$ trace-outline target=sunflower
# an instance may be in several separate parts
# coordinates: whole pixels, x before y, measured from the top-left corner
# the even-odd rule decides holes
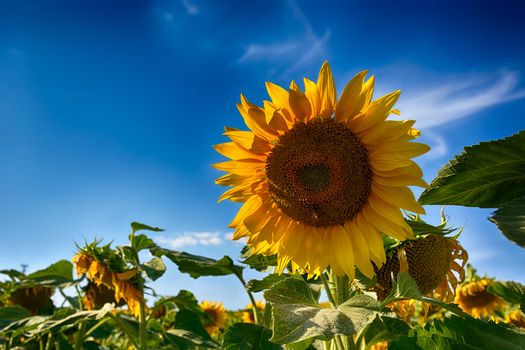
[[[396,278],[400,271],[407,272],[415,281],[421,293],[426,294],[432,293],[434,297],[444,301],[451,302],[454,296],[454,290],[465,278],[464,267],[469,256],[455,238],[441,236],[430,234],[425,236],[420,236],[413,240],[408,240],[392,249],[385,264],[377,270],[377,279],[378,283],[375,290],[380,300],[385,299],[392,287],[392,277]]]
[[[216,302],[202,301],[200,305],[203,310],[209,317],[209,321],[205,323],[205,329],[212,335],[217,335],[220,329],[222,329],[225,327],[227,320],[227,314],[222,302]]]
[[[493,282],[491,279],[481,278],[480,280],[474,281],[457,287],[454,302],[457,304],[466,312],[477,318],[489,318],[493,317],[495,311],[503,308],[505,304],[504,301],[497,296],[489,292],[488,289]]]
[[[94,282],[98,286],[103,285],[114,291],[114,297],[117,303],[124,300],[133,314],[137,317],[140,315],[140,305],[143,300],[143,295],[136,285],[130,281],[137,273],[135,269],[119,272],[111,271],[109,266],[97,260],[92,256],[82,251],[75,255],[72,259],[76,266],[76,271],[79,276],[86,273],[89,280]]]
[[[113,290],[103,284],[98,284],[91,282],[89,282],[85,290],[85,295],[83,299],[84,306],[88,310],[93,310],[102,308],[106,303],[113,303],[117,306],[121,306],[125,303],[121,299],[118,303],[115,298],[115,294]]]
[[[255,323],[255,320],[253,312],[253,307],[251,303],[246,306],[246,307],[244,311],[242,311],[241,318],[243,323]],[[261,315],[265,308],[265,303],[261,301],[256,301],[255,305],[257,309]]]
[[[54,289],[46,286],[40,286],[36,285],[36,286],[18,288],[10,293],[8,300],[10,304],[15,305],[19,305],[29,310],[32,315],[36,315],[37,314],[46,307],[53,304],[51,297],[54,293]]]
[[[525,329],[525,315],[520,310],[516,309],[506,315],[505,319],[505,323],[514,325],[514,326]]]
[[[417,213],[424,213],[408,186],[426,187],[420,168],[410,159],[429,151],[428,145],[410,142],[420,133],[412,127],[415,121],[402,121],[386,120],[390,113],[398,113],[393,107],[401,91],[395,91],[372,102],[374,78],[365,79],[367,71],[360,72],[349,82],[338,101],[330,67],[326,62],[321,68],[317,82],[305,79],[305,92],[293,81],[288,91],[271,83],[266,84],[271,101],[264,101],[263,108],[252,104],[242,95],[238,108],[250,132],[227,127],[225,134],[232,141],[214,146],[217,151],[231,160],[215,164],[215,168],[228,173],[216,180],[217,184],[233,187],[221,196],[219,200],[229,199],[235,202],[245,202],[229,226],[235,228],[234,239],[246,238],[252,254],[278,255],[277,271],[281,273],[291,261],[293,271],[302,270],[311,276],[319,274],[329,265],[337,275],[354,276],[355,266],[369,278],[374,274],[372,262],[379,266],[386,260],[381,232],[401,240],[412,237],[412,231],[403,218],[401,208]]]

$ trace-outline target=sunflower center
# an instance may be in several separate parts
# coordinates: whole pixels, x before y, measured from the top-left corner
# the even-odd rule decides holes
[[[368,163],[367,150],[356,135],[344,125],[330,120],[315,120],[307,123],[299,123],[286,133],[280,137],[267,159],[266,174],[272,199],[283,212],[292,218],[309,225],[324,227],[337,224],[342,225],[347,221],[354,218],[368,199],[371,186],[371,171]]]

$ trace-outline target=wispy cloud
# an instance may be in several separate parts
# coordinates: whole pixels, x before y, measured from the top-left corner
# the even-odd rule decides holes
[[[517,72],[504,70],[497,73],[489,74],[485,73],[464,75],[441,84],[419,83],[413,88],[409,89],[400,100],[398,106],[403,113],[402,117],[417,120],[417,127],[423,129],[429,129],[463,118],[468,117],[482,110],[495,105],[525,97],[525,90],[518,89],[519,79]]]
[[[251,43],[245,46],[245,50],[238,60],[239,63],[250,63],[259,62],[276,63],[282,66],[289,67],[281,73],[282,77],[287,75],[311,64],[317,60],[326,56],[328,41],[330,37],[330,31],[327,29],[321,37],[315,31],[311,23],[294,0],[287,1],[288,8],[294,19],[300,26],[302,30],[300,34],[296,36],[286,40],[267,43]]]
[[[223,243],[225,235],[220,232],[186,232],[179,234],[175,235],[174,237],[158,236],[154,240],[161,245],[165,245],[173,249],[178,249],[183,247],[192,246],[214,246],[219,245]]]
[[[181,0],[182,4],[189,15],[196,15],[200,13],[200,8],[196,5],[190,0]]]

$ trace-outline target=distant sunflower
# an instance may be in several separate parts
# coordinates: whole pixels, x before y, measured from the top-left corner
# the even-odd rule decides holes
[[[242,322],[247,323],[255,323],[255,318],[253,312],[252,304],[251,303],[246,306],[246,307],[244,311],[242,312],[241,316]],[[256,307],[259,312],[261,315],[265,308],[265,303],[261,301],[256,301]]]
[[[457,287],[454,302],[457,304],[466,312],[477,318],[490,318],[494,316],[494,312],[503,308],[505,304],[504,301],[497,296],[489,292],[488,289],[493,282],[491,279],[483,278],[482,279],[465,284]]]
[[[138,317],[140,313],[140,304],[143,299],[143,295],[136,285],[130,281],[137,273],[135,269],[121,272],[112,271],[106,264],[97,260],[92,256],[81,251],[76,255],[72,259],[76,266],[76,271],[79,276],[86,273],[89,280],[94,282],[98,286],[103,285],[114,291],[114,297],[117,303],[124,300],[133,314]]]
[[[19,305],[29,310],[32,315],[38,314],[40,310],[44,309],[47,305],[52,305],[52,301],[51,297],[54,293],[54,289],[49,287],[36,285],[31,287],[22,287],[15,290],[11,292],[8,298],[8,302],[13,305]]]
[[[433,293],[433,296],[441,300],[449,302],[454,298],[454,291],[458,284],[464,281],[465,275],[464,268],[468,258],[467,253],[455,238],[440,236],[432,234],[425,236],[421,236],[414,240],[408,240],[393,249],[389,255],[385,264],[377,269],[377,285],[375,289],[380,300],[385,299],[392,287],[392,277],[396,278],[400,271],[407,272],[415,281],[421,293],[426,294]]]
[[[506,315],[505,319],[505,323],[514,325],[514,326],[525,329],[525,315],[520,310],[516,309]]]
[[[232,142],[216,145],[214,149],[231,160],[213,165],[218,169],[227,172],[215,182],[221,185],[233,186],[219,198],[245,203],[229,226],[235,228],[234,239],[247,237],[252,254],[278,255],[278,271],[282,272],[291,261],[293,270],[301,270],[315,276],[330,265],[336,274],[354,276],[356,265],[364,275],[371,277],[374,273],[372,262],[380,266],[386,259],[380,232],[401,240],[412,237],[412,231],[403,218],[401,208],[417,213],[424,213],[424,209],[418,204],[408,186],[426,187],[420,168],[410,159],[429,151],[428,145],[410,142],[420,133],[412,127],[415,121],[402,121],[386,120],[391,113],[398,113],[393,107],[401,91],[395,91],[372,102],[374,77],[365,81],[366,71],[358,73],[347,85],[338,101],[330,66],[326,62],[321,69],[317,82],[305,79],[305,93],[293,81],[288,91],[271,83],[266,84],[271,101],[265,101],[262,108],[251,103],[242,95],[238,108],[250,132],[227,127],[225,134]]]
[[[217,335],[220,329],[222,329],[225,327],[227,320],[227,314],[222,302],[218,302],[212,301],[213,302],[206,301],[202,301],[200,305],[203,310],[209,317],[209,322],[204,325],[206,329],[210,335]]]

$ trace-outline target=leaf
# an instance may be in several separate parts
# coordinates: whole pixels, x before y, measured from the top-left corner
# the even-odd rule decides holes
[[[242,274],[243,267],[234,264],[231,258],[225,256],[219,260],[209,258],[190,254],[185,252],[180,252],[162,248],[155,248],[151,250],[152,254],[159,257],[161,256],[165,256],[178,266],[179,270],[184,273],[188,273],[191,277],[196,278],[204,276],[219,276],[233,274],[239,276],[243,275]]]
[[[261,280],[254,279],[247,282],[246,286],[249,291],[254,292],[260,292],[267,289],[271,287],[275,284],[286,279],[290,278],[292,276],[285,274],[271,274],[266,276]],[[295,276],[297,275],[292,275]],[[296,277],[299,278],[301,277]]]
[[[397,318],[385,317],[376,316],[373,322],[367,326],[358,339],[358,348],[363,349],[379,342],[386,341],[390,341],[408,333],[411,329],[409,325],[403,321]]]
[[[252,268],[258,271],[264,272],[265,271],[269,268],[277,265],[277,256],[275,255],[266,256],[261,254],[250,255],[246,260],[240,261],[244,264],[248,265]]]
[[[269,341],[272,333],[270,330],[260,325],[248,323],[237,323],[227,328],[223,336],[222,350],[282,350],[282,347]]]
[[[440,226],[435,226],[422,221],[412,220],[406,219],[406,221],[413,231],[414,235],[430,234],[434,234],[442,236],[449,234],[457,230],[453,228],[448,228]]]
[[[452,160],[440,170],[428,189],[423,192],[419,199],[422,204],[460,205],[473,207],[492,208],[500,207],[504,203],[525,195],[525,130],[506,138],[487,142],[483,142],[477,145],[466,147],[464,152]]]
[[[496,281],[489,286],[488,291],[502,298],[506,301],[512,304],[519,305],[522,301],[525,296],[525,286],[517,282],[512,281],[508,281],[504,282]]]
[[[525,248],[525,196],[503,204],[502,207],[495,211],[489,220],[498,226],[502,233],[510,240],[522,247]]]
[[[136,252],[138,252],[145,249],[149,249],[153,248],[157,246],[152,239],[147,236],[143,234],[138,234],[140,235],[133,236],[131,240],[131,244],[132,248],[134,248]]]
[[[139,231],[144,230],[156,232],[160,232],[164,231],[163,229],[156,227],[154,227],[137,222],[132,222],[131,224],[132,230],[132,234],[134,234]]]
[[[142,268],[143,268],[147,276],[153,281],[157,280],[159,278],[164,274],[166,270],[166,266],[163,261],[162,258],[157,257],[153,257],[152,259],[144,264],[142,264]]]
[[[190,331],[196,334],[204,339],[211,340],[211,338],[208,333],[205,329],[202,323],[201,318],[201,314],[186,309],[184,310],[177,311],[174,327],[180,329]]]
[[[15,306],[11,307],[1,307],[0,310],[0,324],[7,322],[18,320],[28,317],[32,316],[31,315],[28,310],[22,307],[18,306]]]
[[[73,265],[70,261],[66,260],[60,260],[46,268],[27,275],[24,279],[39,282],[43,284],[54,285],[62,285],[60,284],[70,283],[74,281],[72,277],[73,273]]]
[[[382,301],[381,305],[385,306],[394,301],[406,299],[414,299],[439,306],[448,310],[458,315],[463,316],[468,315],[460,308],[455,304],[448,304],[421,294],[414,279],[406,272],[399,272],[397,276],[397,280],[393,282],[393,288],[390,294]]]
[[[378,313],[380,305],[374,298],[366,295],[358,295],[348,300],[336,309],[328,309],[322,308],[317,304],[318,295],[305,281],[293,278],[289,278],[276,284],[264,293],[265,299],[273,305],[272,314],[273,318],[272,327],[273,334],[271,341],[280,344],[296,343],[311,338],[318,337],[322,339],[330,339],[339,334],[351,336],[372,321]]]
[[[391,342],[389,349],[437,349],[435,350],[448,349],[509,350],[525,349],[525,334],[517,333],[503,326],[501,326],[491,321],[486,322],[470,317],[460,318],[456,316],[439,320],[435,319],[432,323],[427,324],[424,328],[419,327],[414,330],[407,336],[402,337],[397,341]],[[463,344],[467,346],[459,346]]]
[[[12,279],[17,278],[22,278],[25,276],[24,273],[14,269],[7,269],[9,270],[4,269],[2,270],[0,270],[0,274],[4,274],[8,276]]]
[[[202,347],[207,348],[218,349],[219,348],[218,344],[209,339],[205,339],[189,331],[181,329],[168,329],[165,333],[166,338],[167,338],[178,347],[175,349],[195,349],[195,347],[201,348]]]

